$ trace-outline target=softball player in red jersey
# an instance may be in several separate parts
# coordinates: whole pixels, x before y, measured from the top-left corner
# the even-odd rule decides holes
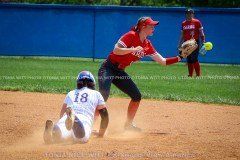
[[[203,31],[203,27],[201,23],[198,19],[193,18],[194,16],[194,11],[191,9],[187,9],[186,12],[186,20],[182,22],[181,30],[181,34],[180,39],[178,45],[178,49],[184,40],[185,41],[193,38],[197,41],[198,45],[199,46],[199,40],[201,36],[202,43],[205,43],[205,36]],[[200,65],[198,59],[199,51],[199,47],[198,47],[192,54],[187,57],[187,58],[189,77],[192,77],[193,75],[194,70],[195,68],[196,75],[199,76],[200,76]]]
[[[132,30],[124,34],[118,41],[115,45],[114,49],[109,55],[107,59],[103,63],[100,68],[98,73],[99,79],[99,90],[103,97],[106,102],[110,92],[110,88],[112,83],[118,88],[129,96],[131,100],[128,107],[127,118],[124,128],[126,130],[137,131],[141,131],[141,129],[137,127],[133,124],[133,120],[139,106],[141,98],[141,94],[135,83],[132,80],[129,75],[125,72],[125,68],[129,66],[132,63],[138,61],[145,56],[149,56],[155,61],[162,65],[168,65],[173,64],[179,62],[184,57],[178,56],[167,58],[162,57],[155,49],[152,44],[147,38],[148,36],[152,36],[155,30],[155,26],[159,24],[159,22],[153,20],[149,17],[141,17],[138,21],[136,26],[132,28]]]

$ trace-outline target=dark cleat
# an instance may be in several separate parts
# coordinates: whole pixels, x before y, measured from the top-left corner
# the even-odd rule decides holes
[[[52,137],[53,124],[52,120],[47,120],[45,125],[45,129],[43,137],[44,138],[44,142],[47,144],[51,144],[53,142]]]

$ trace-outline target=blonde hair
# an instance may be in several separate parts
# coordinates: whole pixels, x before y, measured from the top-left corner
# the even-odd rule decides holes
[[[139,31],[144,24],[145,21],[151,17],[143,16],[145,17],[140,17],[138,20],[136,25],[134,29],[135,31]]]

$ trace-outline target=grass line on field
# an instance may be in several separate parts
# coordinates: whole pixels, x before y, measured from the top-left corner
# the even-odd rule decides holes
[[[240,76],[239,65],[234,65],[202,64],[202,76],[199,78],[191,78],[187,77],[187,66],[183,63],[181,63],[165,67],[153,62],[138,62],[128,67],[126,71],[137,85],[141,92],[144,98],[155,99],[163,99],[177,101],[193,101],[205,103],[215,103],[236,105],[240,105]],[[97,72],[103,60],[97,60],[93,63],[92,59],[60,57],[0,57],[0,63],[1,67],[0,72],[0,90],[15,90],[37,92],[66,93],[74,88],[75,88],[75,80],[79,71],[88,70],[92,72],[97,80]],[[111,96],[127,96],[113,85],[112,84],[111,92]]]

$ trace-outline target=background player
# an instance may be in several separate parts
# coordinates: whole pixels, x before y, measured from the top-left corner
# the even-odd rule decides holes
[[[47,119],[44,134],[44,139],[45,143],[49,143],[60,142],[71,137],[75,141],[82,143],[85,143],[89,140],[92,130],[95,110],[98,110],[101,116],[101,120],[100,129],[98,135],[99,137],[103,137],[105,132],[108,125],[109,118],[108,117],[108,112],[106,108],[104,100],[102,96],[99,92],[94,90],[95,88],[95,80],[92,74],[88,71],[83,71],[78,74],[77,80],[77,89],[70,91],[67,95],[64,101],[60,114],[60,118],[58,122],[53,126],[53,122]]]
[[[196,75],[199,76],[200,76],[200,66],[198,58],[199,52],[199,40],[201,36],[202,43],[205,43],[205,35],[204,35],[202,23],[197,19],[193,18],[194,16],[194,12],[192,9],[188,9],[185,11],[186,15],[186,20],[183,21],[181,27],[181,33],[179,41],[177,48],[180,48],[181,44],[185,41],[190,39],[193,38],[197,41],[198,45],[198,47],[192,54],[187,57],[188,70],[189,74],[188,76],[191,77],[193,76],[194,69],[195,69]]]
[[[141,129],[137,127],[132,123],[140,103],[141,98],[141,94],[139,90],[136,85],[125,71],[125,68],[129,66],[130,64],[139,60],[145,56],[149,56],[155,61],[162,65],[168,65],[176,63],[180,61],[183,57],[183,55],[167,58],[162,57],[154,48],[151,42],[147,38],[148,36],[152,36],[155,30],[155,26],[159,24],[159,21],[154,21],[149,17],[141,17],[131,31],[128,32],[121,37],[115,45],[114,49],[109,55],[106,61],[104,61],[100,68],[98,73],[99,79],[99,90],[103,96],[105,101],[108,99],[110,91],[111,83],[112,83],[118,88],[129,96],[131,100],[128,107],[127,118],[125,125],[125,129],[135,131],[141,131]]]

